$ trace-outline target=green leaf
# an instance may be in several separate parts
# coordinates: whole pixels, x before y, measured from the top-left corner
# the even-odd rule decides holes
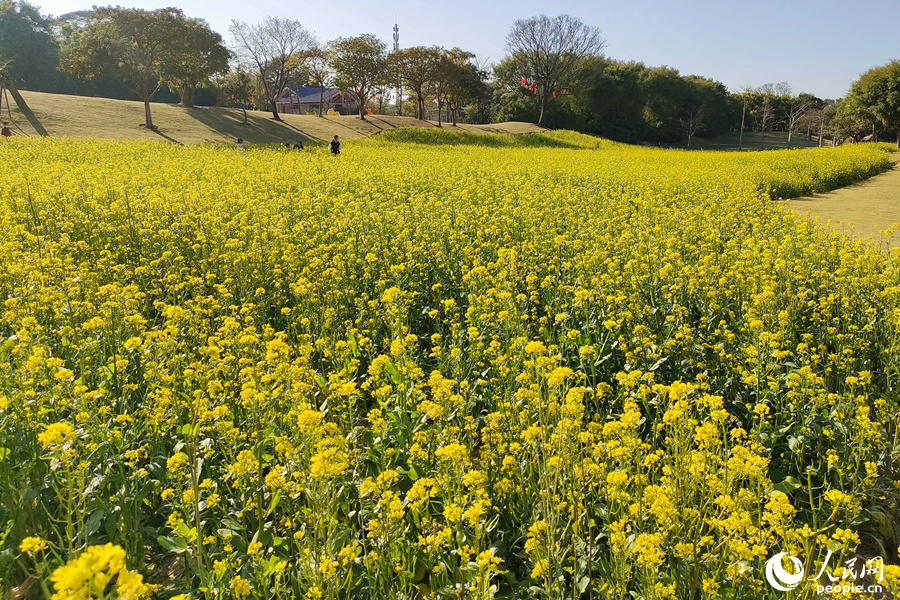
[[[4,460],[10,453],[11,452],[8,448],[4,447],[0,447],[0,461]]]
[[[399,385],[402,380],[400,373],[391,361],[387,361],[384,366],[385,370],[388,374],[395,385]]]
[[[175,539],[168,537],[161,536],[157,538],[158,543],[166,550],[172,552],[179,554],[185,552],[188,547],[187,543],[183,538]]]
[[[84,526],[86,536],[91,536],[99,530],[102,521],[105,514],[104,510],[101,507],[101,509],[94,511],[90,516]]]
[[[787,476],[783,481],[773,486],[773,490],[789,495],[797,489],[801,487],[801,483],[793,476]]]
[[[173,530],[173,533],[180,538],[183,538],[186,542],[190,543],[194,541],[197,537],[196,530],[190,527],[184,522],[179,522]]]

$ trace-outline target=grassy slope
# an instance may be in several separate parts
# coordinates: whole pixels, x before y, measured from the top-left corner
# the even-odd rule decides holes
[[[283,123],[274,122],[268,112],[247,112],[247,125],[240,110],[216,107],[186,109],[176,105],[154,103],[151,107],[154,124],[159,128],[155,132],[144,129],[144,106],[139,102],[22,91],[22,95],[37,119],[51,136],[82,137],[147,140],[156,139],[188,144],[207,143],[233,143],[238,136],[250,143],[325,142],[338,135],[343,139],[356,139],[399,127],[434,127],[433,123],[406,117],[372,115],[365,122],[354,116],[319,117],[302,115],[283,115]],[[543,130],[534,125],[523,123],[505,123],[486,126],[462,125],[461,130],[489,133],[523,133]],[[2,119],[9,120],[15,135],[36,136],[36,132],[13,102],[10,115],[4,98]]]

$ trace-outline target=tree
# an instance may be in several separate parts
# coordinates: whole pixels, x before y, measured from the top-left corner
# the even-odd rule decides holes
[[[793,133],[797,131],[803,121],[805,115],[822,101],[809,94],[804,93],[796,96],[788,96],[785,100],[785,127],[788,133],[787,148],[790,150]]]
[[[214,75],[227,72],[229,68],[228,62],[232,53],[225,47],[221,36],[210,28],[203,19],[189,19],[178,13],[175,26],[179,31],[179,35],[172,39],[168,52],[174,60],[168,60],[162,67],[164,83],[171,89],[178,91],[182,106],[193,107],[195,89],[209,84]]]
[[[263,23],[253,26],[234,20],[228,30],[234,40],[236,54],[245,64],[254,65],[258,71],[262,86],[262,96],[267,102],[275,120],[281,120],[277,110],[277,100],[299,66],[296,55],[308,50],[314,46],[314,37],[301,25],[300,21],[275,17],[268,17]]]
[[[317,45],[316,45],[300,53],[300,60],[308,75],[309,82],[320,88],[320,98],[318,106],[318,116],[322,117],[324,97],[324,89],[331,73],[327,52]]]
[[[776,84],[770,83],[765,84],[755,90],[753,98],[755,106],[751,112],[754,116],[758,127],[761,133],[760,140],[760,150],[764,150],[765,135],[766,131],[771,130],[776,122],[776,104],[778,99],[784,97],[789,96],[791,92],[790,86],[785,82],[781,82]]]
[[[640,83],[645,95],[644,117],[650,141],[672,143],[678,141],[681,137],[681,122],[683,107],[687,104],[688,86],[677,70],[667,67],[656,67],[643,70],[641,74]]]
[[[336,86],[348,93],[358,105],[360,118],[365,120],[365,110],[366,104],[372,93],[380,84],[387,82],[389,71],[385,44],[372,34],[365,34],[351,38],[339,38],[329,43],[329,55],[334,74],[334,79]]]
[[[571,99],[574,106],[584,118],[587,130],[620,141],[635,143],[646,140],[647,126],[644,117],[644,109],[646,102],[646,92],[642,84],[643,74],[647,69],[642,63],[616,61],[602,57],[588,57],[580,61],[572,87],[566,89],[565,97]]]
[[[435,47],[429,47],[418,46],[392,52],[388,58],[391,68],[395,71],[406,88],[414,95],[416,102],[416,119],[425,120],[425,100],[431,90],[435,77],[435,72],[441,60],[442,49]]]
[[[214,84],[219,92],[217,100],[219,105],[242,109],[243,121],[247,125],[247,109],[253,102],[255,85],[252,74],[241,64],[236,69],[217,80]]]
[[[443,73],[443,84],[441,92],[447,107],[448,120],[456,127],[458,120],[458,113],[460,104],[472,98],[481,97],[486,89],[484,82],[487,76],[474,62],[475,54],[456,48],[451,50],[445,51],[439,68]]]
[[[852,86],[847,98],[852,104],[858,116],[865,112],[872,117],[874,122],[881,122],[884,126],[895,128],[897,148],[900,148],[900,60],[895,60],[885,65],[871,69],[862,75]]]
[[[150,108],[150,101],[163,85],[166,69],[178,57],[171,51],[172,41],[185,33],[178,23],[184,21],[183,13],[179,9],[169,8],[152,11],[117,8],[96,8],[85,15],[86,25],[63,49],[62,70],[82,79],[91,80],[103,73],[111,75],[145,103],[145,126],[149,129],[154,129]]]
[[[530,18],[516,21],[506,39],[506,47],[509,52],[520,57],[527,71],[523,75],[534,80],[540,99],[540,114],[537,124],[542,126],[547,103],[554,93],[567,85],[579,60],[587,56],[599,56],[605,45],[598,28],[585,25],[577,18],[566,15],[560,15],[552,19],[544,15],[538,15]]]
[[[738,106],[729,95],[727,89],[724,84],[712,79],[695,75],[683,76],[687,88],[686,102],[682,110],[683,117],[696,108],[701,109],[703,115],[697,135],[715,136],[727,132],[737,120]]]
[[[50,91],[59,75],[57,70],[59,50],[58,44],[51,30],[51,22],[41,15],[37,7],[23,0],[15,2],[6,0],[0,0],[0,62],[8,63],[6,70],[12,83],[18,87],[34,90]]]

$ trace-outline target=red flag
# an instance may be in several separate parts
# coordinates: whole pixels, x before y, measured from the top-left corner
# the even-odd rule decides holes
[[[565,90],[563,90],[565,89],[561,90],[561,94],[565,94]]]
[[[554,90],[553,94],[553,98],[556,98],[556,93]]]
[[[526,85],[526,77],[522,77],[521,81],[521,85],[524,86]]]

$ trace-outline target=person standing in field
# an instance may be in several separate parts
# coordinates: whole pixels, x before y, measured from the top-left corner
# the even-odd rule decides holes
[[[2,127],[2,129],[0,129],[0,135],[2,135],[2,137],[11,137],[12,135],[11,129],[9,127],[9,123],[5,121],[4,120]]]
[[[338,135],[335,135],[333,140],[330,142],[329,146],[332,153],[335,156],[339,155],[341,150],[341,144]]]
[[[244,148],[243,144],[243,140],[242,138],[238,138],[237,141],[237,148],[243,150]]]

